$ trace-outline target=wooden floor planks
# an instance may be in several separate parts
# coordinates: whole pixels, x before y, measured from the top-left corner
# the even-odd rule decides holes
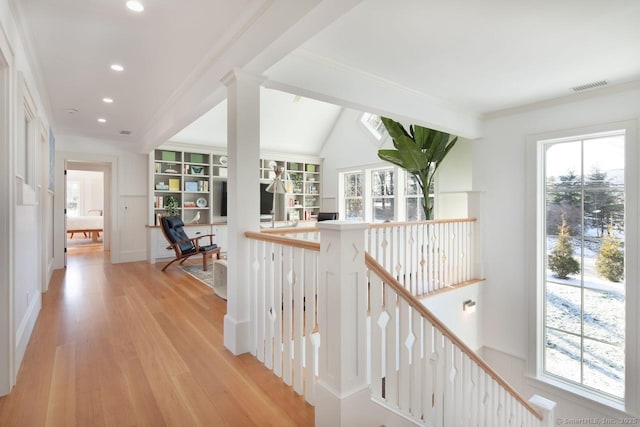
[[[43,306],[18,376],[17,385],[9,396],[0,398],[0,426],[11,426],[313,426],[314,409],[250,355],[234,356],[223,347],[223,318],[227,305],[213,291],[176,267],[161,273],[161,265],[151,265],[145,262],[110,265],[107,253],[89,249],[70,256],[67,269],[54,272],[49,291],[43,297]]]

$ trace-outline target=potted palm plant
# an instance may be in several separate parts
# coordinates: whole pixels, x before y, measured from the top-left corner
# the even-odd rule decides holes
[[[429,190],[438,167],[457,141],[457,136],[452,137],[450,134],[416,125],[411,125],[408,132],[400,122],[382,116],[381,120],[392,139],[395,149],[381,149],[377,152],[379,158],[401,167],[414,176],[422,191],[423,197],[422,206],[427,220],[433,219],[433,207],[429,198]]]

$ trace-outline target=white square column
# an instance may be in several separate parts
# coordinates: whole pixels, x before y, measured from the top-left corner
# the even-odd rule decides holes
[[[244,231],[258,231],[260,216],[259,171],[260,149],[260,87],[265,78],[250,74],[238,69],[234,69],[221,80],[227,88],[227,119],[228,135],[227,142],[228,164],[227,193],[228,260],[227,283],[227,313],[224,318],[224,343],[226,348],[236,355],[250,351],[250,273],[249,263],[250,257],[249,241],[244,236]]]
[[[327,221],[316,224],[321,232],[319,267],[318,296],[318,326],[320,335],[319,362],[319,377],[316,387],[315,408],[315,420],[317,426],[352,426],[355,419],[362,418],[362,410],[368,407],[370,401],[367,378],[367,361],[366,332],[368,301],[368,290],[367,269],[365,263],[365,232],[370,224],[341,221]]]

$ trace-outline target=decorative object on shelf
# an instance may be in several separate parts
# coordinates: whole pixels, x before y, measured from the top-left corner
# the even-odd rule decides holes
[[[199,197],[196,201],[196,206],[200,208],[205,208],[207,205],[207,200],[203,197]]]
[[[427,220],[433,219],[433,210],[429,196],[429,189],[433,181],[434,174],[447,154],[453,147],[457,141],[457,136],[452,138],[450,134],[415,125],[411,125],[408,133],[401,123],[382,116],[381,120],[392,139],[395,149],[384,149],[378,150],[378,157],[402,168],[415,177],[423,192],[423,209]]]
[[[284,171],[283,167],[277,165],[277,162],[271,161],[269,165],[274,171],[275,176],[273,180],[265,190],[265,191],[270,193],[274,193],[272,211],[272,228],[275,228],[275,215],[276,199],[275,194],[283,194],[287,193],[284,183],[282,179],[282,175]]]
[[[162,155],[161,156],[163,161],[176,161],[176,154],[175,152],[167,151],[162,151]]]
[[[169,179],[169,191],[180,191],[180,180],[176,178],[171,178],[173,179]]]
[[[190,223],[193,223],[198,224],[201,217],[200,211],[197,211]]]
[[[202,154],[192,153],[190,156],[190,161],[193,163],[202,163],[204,162]]]
[[[169,216],[179,216],[180,210],[180,206],[178,200],[173,196],[169,195],[164,198],[164,209],[168,217]]]
[[[185,184],[185,191],[190,192],[198,192],[199,190],[198,182],[192,181],[186,181]]]
[[[164,173],[165,173],[177,174],[178,172],[176,168],[175,170],[176,165],[174,164],[170,164],[165,168]]]
[[[169,190],[169,185],[168,185],[163,182],[160,182],[156,184],[156,190],[165,190],[163,191]]]
[[[228,161],[227,157],[225,156],[220,156],[219,159],[219,164],[225,166],[227,165]]]
[[[204,167],[202,166],[193,166],[192,164],[191,169],[191,174],[194,175],[204,175]]]

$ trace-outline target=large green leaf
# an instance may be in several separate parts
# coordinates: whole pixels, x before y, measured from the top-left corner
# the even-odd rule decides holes
[[[425,157],[423,151],[410,139],[405,137],[398,140],[397,143],[398,150],[405,169],[409,172],[413,173],[417,173],[428,167],[428,161]]]
[[[433,132],[431,129],[425,128],[421,126],[416,125],[412,126],[413,130],[412,134],[413,134],[416,145],[421,149],[426,149],[430,142],[429,140]]]
[[[403,168],[405,168],[403,161],[398,150],[390,149],[382,149],[378,151],[378,157],[382,160],[387,161]]]
[[[408,138],[412,140],[411,136],[402,125],[398,122],[391,119],[385,117],[381,117],[381,121],[382,121],[387,131],[393,140],[395,147],[396,145],[396,141],[403,138]]]

